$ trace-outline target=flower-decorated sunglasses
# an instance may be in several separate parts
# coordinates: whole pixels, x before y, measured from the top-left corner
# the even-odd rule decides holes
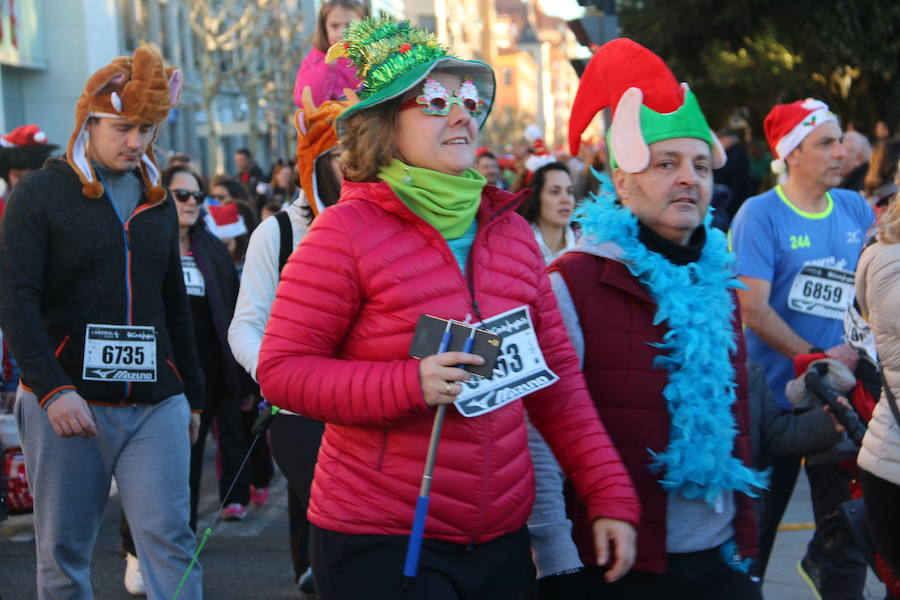
[[[451,93],[438,81],[428,76],[423,86],[423,93],[416,97],[408,99],[400,105],[400,111],[421,106],[425,114],[437,116],[448,116],[453,104],[457,104],[473,117],[478,117],[484,112],[485,102],[478,95],[478,91],[471,78],[466,77],[460,87]]]

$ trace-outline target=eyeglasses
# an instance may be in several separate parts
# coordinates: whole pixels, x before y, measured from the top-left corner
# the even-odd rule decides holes
[[[219,194],[211,194],[211,197],[221,202],[225,201],[229,199],[229,195]]]
[[[421,107],[425,114],[436,116],[448,116],[453,104],[458,104],[473,117],[477,117],[481,115],[486,107],[485,101],[478,97],[478,91],[471,78],[467,77],[459,88],[451,93],[439,82],[429,76],[423,86],[423,94],[407,100],[400,105],[399,110],[405,110],[410,108]]]
[[[200,191],[193,191],[182,189],[174,189],[170,192],[176,200],[183,203],[188,202],[189,199],[193,197],[197,203],[200,203],[203,199],[204,194]]]

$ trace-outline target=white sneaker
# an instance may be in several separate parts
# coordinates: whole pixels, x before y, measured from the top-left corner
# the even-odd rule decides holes
[[[136,596],[145,596],[145,588],[139,562],[137,557],[127,552],[126,557],[126,568],[124,578],[124,586],[129,593]]]

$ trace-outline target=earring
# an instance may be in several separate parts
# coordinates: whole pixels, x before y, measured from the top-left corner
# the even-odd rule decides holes
[[[406,166],[404,168],[405,177],[404,175],[403,181],[408,184],[412,182],[412,177],[410,173],[409,168],[410,167]]]

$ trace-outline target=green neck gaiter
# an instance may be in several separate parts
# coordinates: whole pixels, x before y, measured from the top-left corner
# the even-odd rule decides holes
[[[479,207],[483,188],[487,180],[474,169],[469,169],[459,176],[446,174],[428,169],[412,167],[394,158],[390,164],[380,169],[378,177],[389,185],[396,194],[419,216],[438,230],[446,240],[461,237],[473,222]]]

